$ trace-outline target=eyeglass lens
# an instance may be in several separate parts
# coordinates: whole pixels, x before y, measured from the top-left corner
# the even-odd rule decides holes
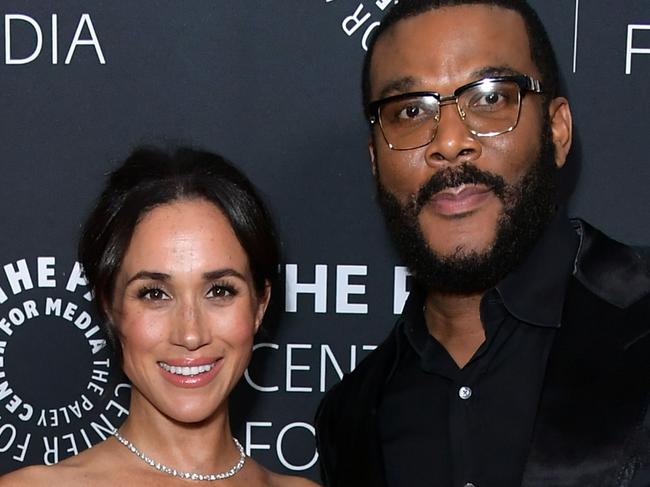
[[[482,83],[464,90],[457,97],[458,112],[468,129],[476,136],[492,136],[501,134],[512,130],[518,122],[521,96],[520,89],[516,82],[486,80]],[[409,149],[424,146],[431,142],[435,136],[440,119],[440,101],[435,95],[421,95],[390,100],[381,106],[379,110],[380,126],[387,141],[396,149]]]

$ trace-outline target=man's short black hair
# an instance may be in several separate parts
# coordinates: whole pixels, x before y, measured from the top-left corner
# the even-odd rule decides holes
[[[558,95],[559,71],[556,58],[548,35],[542,23],[534,9],[524,0],[402,0],[391,8],[385,16],[381,24],[374,32],[368,44],[368,50],[365,56],[362,75],[362,92],[364,111],[370,101],[370,67],[375,46],[379,38],[401,20],[418,15],[425,12],[443,7],[478,4],[496,6],[517,12],[523,19],[528,33],[531,56],[540,73],[546,101],[548,102]]]

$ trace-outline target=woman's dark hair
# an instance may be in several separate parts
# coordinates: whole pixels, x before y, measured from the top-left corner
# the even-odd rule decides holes
[[[90,286],[94,293],[97,306],[105,325],[105,330],[117,354],[121,357],[121,349],[114,325],[109,320],[105,309],[112,301],[116,277],[136,226],[147,213],[157,206],[185,199],[205,199],[220,209],[229,221],[248,258],[255,288],[260,296],[264,291],[266,284],[273,281],[278,271],[279,251],[270,214],[254,187],[244,174],[219,155],[184,147],[168,152],[152,147],[142,147],[137,149],[110,175],[106,186],[84,225],[79,245],[79,258]]]
[[[495,6],[515,11],[522,17],[528,34],[531,57],[540,72],[542,85],[547,103],[558,95],[559,83],[559,69],[554,51],[547,33],[539,17],[532,7],[524,0],[403,0],[393,6],[384,17],[379,27],[373,31],[364,60],[362,75],[362,102],[365,110],[371,100],[370,69],[374,50],[377,40],[401,20],[416,16],[422,13],[440,8],[464,5],[484,5]],[[458,29],[462,29],[461,23]]]

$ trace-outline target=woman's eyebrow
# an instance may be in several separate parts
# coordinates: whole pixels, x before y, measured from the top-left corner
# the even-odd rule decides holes
[[[164,281],[168,281],[171,277],[170,275],[165,273],[153,271],[142,270],[138,272],[127,280],[127,285],[136,280],[144,279],[153,280]]]
[[[245,281],[245,276],[238,271],[232,268],[224,268],[203,273],[203,278],[206,280],[215,280],[223,277],[230,276],[237,277]]]

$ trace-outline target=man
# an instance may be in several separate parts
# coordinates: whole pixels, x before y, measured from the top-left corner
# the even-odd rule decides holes
[[[323,478],[328,487],[391,487],[650,486],[650,477],[643,468],[650,458],[650,437],[647,417],[650,359],[650,277],[646,263],[634,250],[612,240],[584,222],[567,220],[557,208],[555,182],[571,145],[572,121],[568,100],[558,95],[558,68],[546,33],[534,11],[522,0],[408,0],[393,6],[369,46],[364,69],[364,101],[371,126],[369,149],[380,202],[390,233],[417,283],[390,337],[325,397],[316,419]]]

